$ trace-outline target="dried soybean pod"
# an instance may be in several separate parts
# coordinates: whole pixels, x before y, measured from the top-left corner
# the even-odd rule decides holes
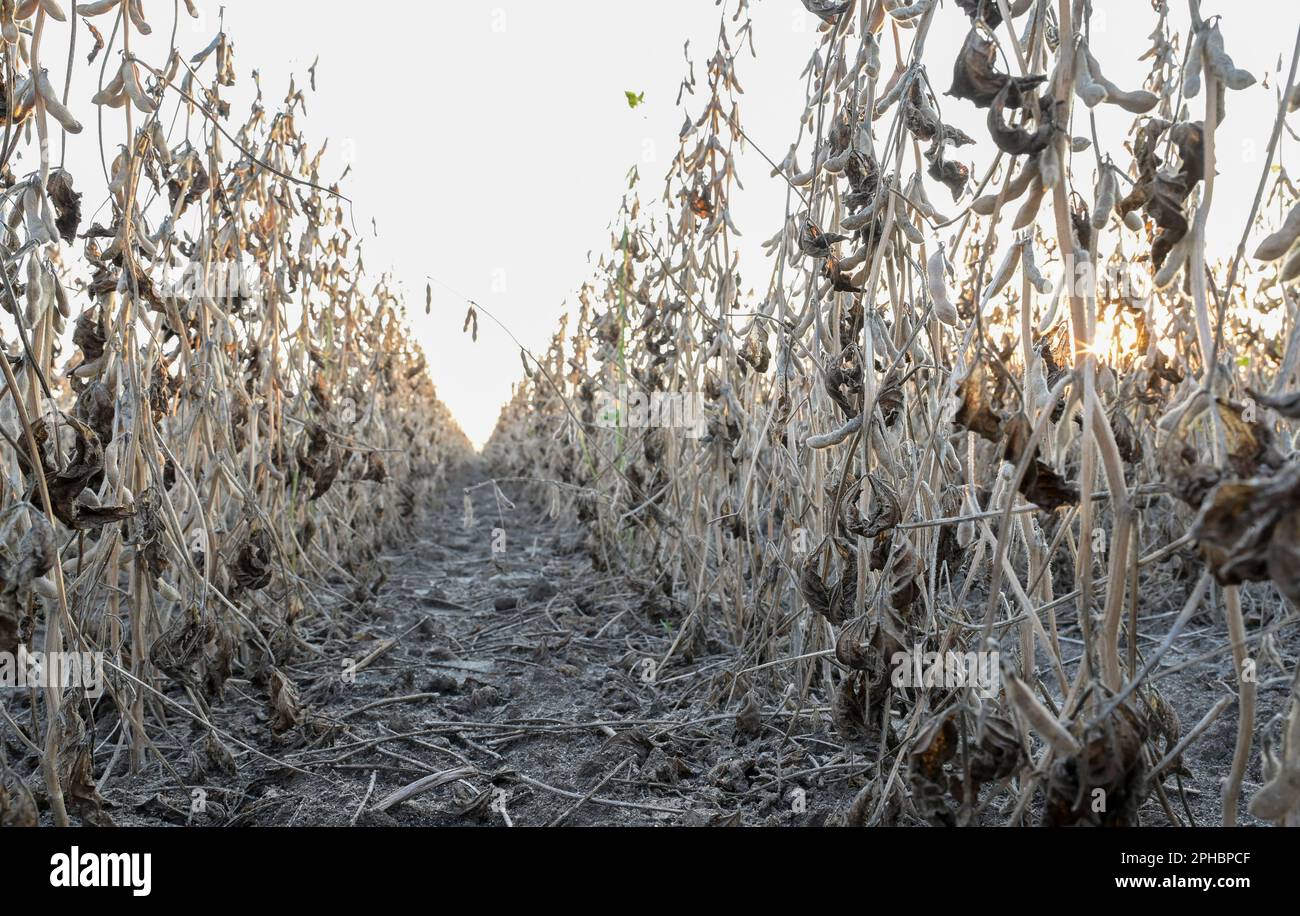
[[[900,230],[910,243],[918,245],[924,243],[924,235],[913,223],[905,205],[897,205],[894,212],[895,221]]]
[[[869,32],[863,39],[864,67],[869,79],[874,80],[878,78],[880,69],[879,45],[874,35]]]
[[[63,285],[57,276],[51,275],[55,295],[56,303],[59,313],[65,319],[70,317],[71,310],[66,291]]]
[[[1159,103],[1159,97],[1147,90],[1124,91],[1112,86],[1108,91],[1106,102],[1117,106],[1134,114],[1144,114],[1152,110]]]
[[[865,227],[877,218],[881,205],[880,197],[858,212],[845,217],[840,222],[841,228],[849,232],[856,231]]]
[[[125,82],[123,74],[123,68],[120,66],[114,77],[102,90],[92,97],[92,103],[99,105],[106,105],[113,108],[120,108],[126,101]]]
[[[1032,182],[1029,195],[1021,207],[1012,225],[1012,229],[1017,231],[1025,228],[1032,224],[1036,218],[1045,194],[1045,190],[1041,180],[1036,173]]]
[[[987,216],[992,215],[997,205],[998,195],[994,194],[982,195],[971,203],[971,210],[978,215],[983,216]]]
[[[1033,730],[1060,754],[1069,757],[1079,754],[1080,748],[1078,742],[1064,727],[1038,700],[1027,686],[1009,670],[1002,674],[1007,695],[1012,704]]]
[[[1199,93],[1201,86],[1201,77],[1206,29],[1196,31],[1188,56],[1183,77],[1183,94],[1185,98],[1190,99],[1195,98]]]
[[[823,163],[823,170],[830,174],[838,175],[844,172],[850,157],[854,151],[850,145],[842,153],[837,156],[827,158]]]
[[[1091,223],[1094,230],[1100,230],[1104,229],[1115,206],[1118,192],[1118,181],[1111,168],[1105,166],[1096,190],[1096,202],[1091,219]]]
[[[153,120],[149,128],[150,142],[157,153],[162,164],[169,167],[172,162],[171,152],[167,145],[165,134],[160,120]]]
[[[934,0],[917,0],[909,4],[904,4],[902,0],[884,0],[883,7],[898,27],[909,29],[915,28],[919,17],[925,13],[933,4]]]
[[[927,288],[934,306],[935,315],[944,324],[956,327],[959,321],[958,312],[949,295],[944,276],[945,266],[945,255],[941,245],[930,256],[927,261]]]
[[[122,73],[124,89],[134,105],[143,113],[150,114],[157,110],[157,104],[145,91],[139,79],[134,63],[130,61],[124,61],[122,67]]]
[[[1141,114],[1148,112],[1158,104],[1160,98],[1150,91],[1144,90],[1123,91],[1105,77],[1096,58],[1087,49],[1086,54],[1090,71],[1097,84],[1103,88],[1106,94],[1105,102],[1116,105],[1132,113]]]
[[[48,113],[55,118],[68,133],[77,134],[81,132],[82,126],[72,114],[62,103],[49,81],[46,71],[43,69],[34,75],[36,89],[43,100]]]
[[[1040,294],[1048,294],[1052,288],[1051,282],[1042,274],[1037,265],[1034,246],[1032,237],[1025,239],[1022,257],[1022,265],[1027,277]]]
[[[1224,85],[1233,90],[1243,90],[1256,82],[1255,77],[1249,72],[1236,67],[1224,48],[1222,33],[1217,24],[1208,30],[1205,40],[1205,61],[1214,71]]]
[[[926,193],[920,172],[915,172],[905,189],[904,194],[917,210],[928,219],[936,223],[949,223],[949,218],[938,212]]]
[[[1007,185],[1004,204],[1018,199],[1031,186],[1038,175],[1038,163],[1036,158],[1026,162],[1015,176]],[[994,212],[999,196],[998,194],[986,194],[978,198],[972,203],[971,208],[977,215],[988,216]]]
[[[1254,254],[1255,259],[1263,261],[1274,261],[1284,256],[1300,235],[1300,202],[1291,208],[1280,227],[1261,242]]]
[[[901,98],[904,92],[911,84],[913,77],[913,71],[909,68],[895,73],[885,93],[877,103],[875,109],[875,116],[879,117]]]
[[[28,257],[26,267],[26,284],[27,320],[32,323],[39,322],[43,316],[43,289],[36,257]]]
[[[1075,82],[1074,89],[1077,96],[1091,109],[1107,99],[1107,90],[1095,80],[1089,70],[1089,57],[1086,46],[1081,44],[1075,55]]]
[[[822,155],[816,155],[811,168],[804,172],[796,172],[788,179],[791,185],[798,188],[802,188],[811,185],[822,162]],[[792,169],[797,169],[797,162]]]
[[[1039,155],[1039,173],[1043,190],[1053,190],[1061,179],[1061,164],[1056,142],[1049,142]]]
[[[1060,282],[1050,291],[1051,296],[1047,304],[1047,309],[1037,325],[1037,332],[1039,336],[1045,335],[1055,322],[1067,278],[1064,266],[1062,265]]]
[[[13,19],[20,21],[28,19],[36,15],[38,9],[44,9],[49,16],[57,21],[66,22],[66,15],[57,0],[23,0],[14,11]],[[7,0],[5,6],[12,6],[12,0]]]
[[[1021,253],[1024,245],[1024,241],[1015,241],[1009,247],[990,280],[981,299],[981,310],[993,298],[1007,285],[1020,261]]]
[[[1190,249],[1190,242],[1193,234],[1188,232],[1170,251],[1160,269],[1156,274],[1153,281],[1157,289],[1166,289],[1177,277],[1179,271],[1187,259]]]
[[[152,28],[145,19],[141,0],[124,0],[128,14],[132,22],[140,33],[144,35],[150,35],[152,32]]]
[[[1284,265],[1281,274],[1281,279],[1285,282],[1289,282],[1300,276],[1300,246],[1296,246],[1292,251]]]

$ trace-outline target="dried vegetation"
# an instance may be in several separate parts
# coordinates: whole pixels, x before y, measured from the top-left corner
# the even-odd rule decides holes
[[[105,694],[91,699],[82,691],[4,691],[0,746],[0,823],[34,823],[39,808],[51,823],[109,823],[95,779],[139,767],[182,721],[198,729],[197,753],[233,765],[231,741],[206,718],[234,674],[265,704],[274,733],[300,722],[297,690],[282,666],[295,655],[316,652],[299,628],[374,588],[377,548],[404,530],[451,463],[468,453],[468,444],[434,394],[421,353],[408,339],[404,308],[387,282],[366,279],[347,201],[318,174],[324,147],[310,147],[298,128],[307,90],[293,85],[279,101],[261,95],[241,122],[226,98],[235,82],[233,42],[223,33],[192,59],[174,49],[178,23],[199,15],[193,2],[5,0],[0,5],[0,216],[0,303],[5,313],[0,405],[0,651],[103,652]],[[59,150],[100,142],[105,173],[69,174]],[[155,29],[170,29],[174,47],[155,66],[131,49]],[[64,58],[99,79],[93,98],[67,91]]]
[[[1093,4],[1083,0],[803,0],[820,19],[796,141],[771,172],[788,187],[786,214],[765,246],[769,270],[756,295],[742,288],[732,202],[743,147],[740,70],[753,47],[748,0],[726,5],[717,50],[681,84],[689,111],[661,196],[643,209],[633,182],[595,279],[583,289],[573,328],[562,327],[545,355],[531,361],[487,451],[501,475],[533,480],[539,494],[587,525],[593,564],[636,585],[643,614],[675,625],[659,671],[686,664],[709,639],[726,642],[732,657],[715,693],[752,719],[758,694],[790,717],[832,717],[845,760],[866,761],[866,779],[846,822],[1135,824],[1144,802],[1170,823],[1184,823],[1183,754],[1219,721],[1235,721],[1235,744],[1222,771],[1221,821],[1300,819],[1300,693],[1294,625],[1300,600],[1300,323],[1300,196],[1280,160],[1300,104],[1294,55],[1271,80],[1277,112],[1240,249],[1213,260],[1204,243],[1222,168],[1215,137],[1240,91],[1263,91],[1224,48],[1244,48],[1259,22],[1202,19],[1198,3],[1152,2],[1143,85],[1119,87],[1105,77],[1106,49],[1089,41]],[[1220,635],[1205,661],[1233,659],[1218,702],[1197,723],[1167,691],[1180,634],[1196,618]],[[998,653],[996,686],[895,682],[898,652]],[[609,392],[699,394],[703,436],[610,413]],[[969,31],[955,60],[935,59],[926,42],[938,22]],[[944,113],[965,105],[987,111],[987,135],[971,136],[945,122]],[[1103,116],[1131,125],[1124,145],[1097,149],[1096,120]],[[1261,683],[1283,693],[1266,719],[1257,708]]]

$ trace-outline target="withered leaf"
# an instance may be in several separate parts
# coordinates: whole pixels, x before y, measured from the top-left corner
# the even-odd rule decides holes
[[[1269,427],[1258,420],[1245,420],[1243,405],[1219,399],[1217,405],[1224,427],[1229,454],[1229,463],[1233,471],[1241,477],[1249,477],[1257,474],[1262,467],[1278,468],[1282,463],[1282,458],[1275,446],[1273,432]]]
[[[74,409],[74,415],[90,427],[104,444],[111,442],[113,425],[115,414],[115,406],[107,388],[102,382],[95,381],[79,394]]]
[[[1275,469],[1282,466],[1283,460],[1274,443],[1271,429],[1258,421],[1244,420],[1241,406],[1219,398],[1214,405],[1221,419],[1228,451],[1228,469],[1219,469],[1203,461],[1196,447],[1188,438],[1193,425],[1185,415],[1160,448],[1159,455],[1161,469],[1173,493],[1189,505],[1200,507],[1208,491],[1222,480],[1228,470],[1242,478],[1254,477],[1263,468]]]
[[[871,645],[873,634],[871,619],[868,615],[862,615],[846,623],[841,629],[836,639],[835,654],[838,661],[846,667],[856,670],[867,670],[872,667]]]
[[[902,512],[898,498],[894,490],[882,479],[875,475],[869,475],[872,491],[872,513],[862,534],[869,540],[895,528],[902,520]]]
[[[63,784],[66,805],[69,812],[81,818],[85,825],[100,827],[115,827],[114,821],[105,810],[109,803],[99,792],[94,777],[90,741],[84,741],[74,752],[68,765]]]
[[[8,613],[0,612],[0,652],[14,654],[20,644],[18,620]]]
[[[828,585],[818,571],[820,551],[812,551],[802,566],[799,584],[800,594],[813,610],[834,625],[840,624],[850,615],[856,596],[856,564],[851,560],[845,564],[844,570],[839,579],[832,585]]]
[[[832,246],[847,239],[845,235],[837,233],[823,233],[811,219],[805,218],[798,241],[801,252],[807,256],[817,258],[824,258],[832,254]]]
[[[1184,122],[1171,126],[1169,121],[1151,117],[1140,131],[1133,150],[1140,174],[1133,189],[1119,204],[1117,210],[1121,217],[1141,207],[1162,231],[1157,235],[1152,247],[1152,263],[1158,271],[1171,250],[1187,233],[1189,226],[1182,205],[1204,173],[1203,132],[1200,124]],[[1157,154],[1160,141],[1167,131],[1179,152],[1183,167],[1175,175],[1162,168],[1163,162]]]
[[[307,439],[298,456],[298,463],[303,476],[313,481],[314,485],[310,500],[318,499],[328,491],[337,477],[341,464],[340,450],[334,447],[327,431],[321,424],[315,423],[309,425]]]
[[[698,191],[691,192],[689,199],[689,206],[692,213],[699,218],[706,220],[712,218],[714,211],[712,204],[710,202],[707,190],[702,192]]]
[[[954,202],[961,198],[969,182],[969,167],[957,161],[944,159],[939,155],[931,156],[933,149],[926,154],[930,160],[930,164],[927,170],[929,176],[945,185],[949,190]]]
[[[903,126],[919,140],[927,142],[934,141],[960,146],[975,144],[975,140],[960,129],[943,123],[938,114],[929,104],[924,94],[922,81],[914,79],[909,87],[907,94],[902,106]]]
[[[1076,756],[1058,758],[1051,768],[1047,786],[1048,795],[1041,822],[1048,826],[1069,826],[1081,823],[1105,826],[1129,826],[1135,822],[1137,811],[1150,788],[1143,753],[1146,731],[1144,724],[1126,703],[1117,708],[1106,721],[1090,726],[1082,737],[1083,750]],[[1100,812],[1091,803],[1093,789],[1102,790],[1107,803]]]
[[[905,401],[902,384],[903,380],[903,375],[896,370],[886,376],[882,383],[877,396],[877,406],[887,427],[892,427],[902,413]]]
[[[1210,492],[1192,528],[1191,532],[1217,581],[1225,585],[1272,579],[1282,593],[1295,602],[1300,602],[1300,517],[1300,464],[1291,464],[1273,477],[1221,483]]]
[[[953,419],[955,425],[965,428],[990,441],[998,441],[1002,434],[1002,419],[990,408],[985,381],[987,373],[982,364],[973,368],[966,378],[960,384],[957,392],[960,399],[960,406]]]
[[[1035,457],[1021,482],[1019,491],[1027,500],[1045,511],[1053,511],[1064,506],[1075,505],[1079,502],[1079,491],[1070,485],[1050,467]]]
[[[807,10],[820,18],[824,22],[834,22],[838,16],[850,9],[854,4],[855,0],[802,0],[803,4]]]
[[[278,736],[284,734],[301,723],[303,718],[297,688],[278,668],[271,671],[269,691],[272,710],[271,731]]]
[[[819,551],[812,551],[803,563],[798,587],[801,595],[807,604],[817,613],[829,619],[831,615],[831,600],[830,591],[818,571],[819,557]]]
[[[178,684],[193,686],[197,684],[198,669],[202,662],[204,647],[212,635],[211,626],[204,620],[197,606],[188,605],[185,609],[176,614],[169,625],[155,640],[149,650],[150,661],[161,671]]]
[[[106,343],[106,336],[103,325],[102,315],[92,310],[84,312],[78,316],[74,329],[73,340],[74,344],[82,349],[88,361],[97,359],[103,355]]]
[[[845,273],[840,269],[837,259],[832,256],[827,256],[823,270],[824,274],[832,283],[832,287],[836,292],[859,293],[863,292],[863,287],[854,284],[851,276]]]
[[[130,517],[135,511],[133,507],[105,506],[91,505],[80,499],[83,491],[92,486],[103,476],[103,451],[97,433],[74,416],[63,414],[61,420],[74,430],[75,444],[66,466],[62,470],[50,471],[43,443],[48,440],[49,432],[46,422],[43,418],[32,425],[41,449],[40,459],[54,515],[65,525],[76,530],[88,530]],[[34,487],[30,497],[35,505],[41,504]],[[22,461],[24,473],[30,475],[31,469]]]
[[[1016,108],[1020,106],[1019,91],[1012,82],[1008,82],[998,93],[989,108],[986,123],[995,145],[1004,152],[1013,155],[1033,155],[1045,148],[1050,140],[1053,128],[1052,123],[1045,123],[1037,127],[1032,133],[1025,129],[1008,124],[1005,115],[1006,108]]]
[[[39,820],[39,812],[34,798],[22,779],[14,778],[10,781],[4,778],[4,771],[0,768],[0,828],[17,827],[37,827]]]
[[[956,0],[956,5],[965,12],[973,22],[981,20],[991,29],[996,29],[1003,21],[1001,13],[996,0]]]
[[[741,706],[735,717],[735,729],[737,734],[750,738],[757,737],[762,731],[762,720],[760,707],[751,691],[746,694]]]
[[[268,534],[263,530],[255,530],[249,537],[239,552],[231,575],[239,593],[260,590],[270,583],[272,578],[271,549]]]
[[[71,244],[75,241],[81,218],[81,194],[73,190],[72,176],[64,168],[52,171],[47,182],[47,190],[55,210],[55,221],[57,230],[65,242]]]
[[[1027,91],[1041,84],[1047,78],[1042,75],[1015,77],[997,72],[994,67],[997,51],[994,42],[983,37],[977,30],[972,28],[968,34],[962,48],[955,61],[953,83],[947,94],[956,98],[969,100],[982,109],[990,106],[1005,85],[1012,84],[1020,91]]]
[[[955,710],[949,709],[926,722],[919,731],[908,754],[907,763],[907,779],[914,805],[919,813],[934,825],[955,826],[955,818],[952,807],[947,797],[951,781],[945,773],[945,766],[955,758],[959,747],[959,735],[955,719],[957,714]]]
[[[909,755],[909,772],[924,779],[929,782],[936,783],[942,779],[944,765],[955,757],[958,749],[958,734],[953,713],[948,712],[925,724],[917,735]]]
[[[920,573],[920,558],[911,540],[900,531],[895,531],[893,535],[892,555],[882,573],[882,587],[889,608],[906,618],[921,593],[916,581]]]

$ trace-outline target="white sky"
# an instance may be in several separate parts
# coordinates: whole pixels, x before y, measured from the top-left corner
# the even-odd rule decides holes
[[[365,239],[365,263],[372,276],[389,269],[406,291],[416,335],[425,350],[440,394],[476,445],[485,441],[521,370],[517,346],[485,317],[476,344],[460,331],[467,305],[435,282],[433,314],[424,315],[426,275],[481,303],[533,350],[544,348],[572,295],[593,272],[587,253],[605,247],[630,167],[641,169],[643,202],[660,195],[683,115],[672,106],[685,68],[682,45],[689,38],[701,88],[722,12],[709,0],[462,0],[416,3],[405,0],[225,0],[225,19],[239,76],[232,122],[240,123],[252,88],[249,71],[258,68],[268,100],[281,98],[291,72],[305,85],[307,67],[319,56],[316,94],[308,96],[308,116],[297,121],[312,146],[331,138],[321,177],[331,182],[349,160],[353,169],[343,189],[356,203],[355,220]],[[1230,252],[1237,242],[1258,178],[1275,109],[1274,68],[1288,66],[1300,9],[1295,0],[1202,0],[1204,16],[1223,12],[1226,46],[1238,64],[1270,82],[1229,96],[1229,116],[1218,135],[1220,174],[1209,238],[1212,254]],[[745,55],[739,65],[742,120],[748,134],[778,161],[786,154],[803,104],[802,70],[818,42],[816,23],[797,0],[753,0],[757,60]],[[1137,61],[1156,22],[1147,0],[1096,0],[1092,45],[1111,81],[1137,89],[1148,65]],[[758,244],[778,230],[784,211],[784,186],[752,150],[740,163],[745,190],[731,208],[747,251],[741,267],[746,289],[767,275]],[[85,67],[89,39],[82,30],[71,106],[88,128],[70,147],[69,164],[84,190],[102,188],[89,98],[99,66]],[[951,83],[950,63],[969,23],[951,0],[945,0],[926,46],[932,81],[941,92]],[[981,112],[968,103],[941,97],[944,118],[971,133],[980,145],[959,150],[961,158],[983,163],[991,146]],[[216,32],[216,3],[199,0],[207,18],[194,24],[182,13],[178,43],[187,57],[205,46]],[[1102,136],[1120,137],[1132,116],[1104,104],[1097,109]],[[172,3],[144,0],[157,41],[171,31]],[[47,49],[42,60],[61,85],[62,54]],[[929,194],[941,209],[956,210],[943,188],[929,184]],[[51,22],[47,48],[65,43],[67,26]],[[1186,4],[1171,0],[1173,23],[1186,27]],[[632,111],[623,91],[645,92],[646,104]],[[883,68],[893,65],[892,40],[884,41]],[[703,102],[686,96],[687,111],[697,115]],[[100,202],[87,195],[86,220]],[[1283,135],[1283,162],[1295,143]],[[141,56],[160,62],[146,44]]]

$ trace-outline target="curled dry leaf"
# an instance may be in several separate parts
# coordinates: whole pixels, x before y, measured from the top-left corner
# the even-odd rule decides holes
[[[1044,826],[1072,826],[1082,824],[1100,826],[1134,826],[1139,809],[1149,789],[1143,749],[1147,736],[1147,727],[1129,705],[1123,703],[1101,722],[1080,729],[1078,740],[1081,750],[1075,754],[1061,757],[1052,764],[1047,786],[1047,800],[1042,817]],[[1094,799],[1104,798],[1104,805],[1094,805]]]
[[[975,29],[971,29],[956,59],[952,85],[947,94],[956,98],[968,100],[980,108],[990,107],[1005,87],[1013,85],[1016,95],[1007,97],[1006,107],[1018,105],[1023,94],[1042,84],[1046,78],[1042,75],[1014,77],[998,72],[993,65],[998,54],[994,42],[984,37]]]
[[[1272,580],[1279,590],[1300,607],[1300,464],[1291,464],[1272,477],[1220,483],[1210,491],[1191,531],[1210,569],[1221,584],[1234,585],[1252,581]]]
[[[839,16],[850,9],[854,4],[854,0],[802,0],[804,7],[825,22],[835,22]]]
[[[273,669],[270,675],[269,685],[271,712],[271,730],[274,735],[280,736],[301,724],[303,719],[298,692],[292,681],[278,669]]]
[[[1133,189],[1117,206],[1121,218],[1141,207],[1162,230],[1156,237],[1152,250],[1152,263],[1159,270],[1171,250],[1187,235],[1189,224],[1183,209],[1184,203],[1204,174],[1203,127],[1198,123],[1183,122],[1175,125],[1158,118],[1150,118],[1142,128],[1135,146],[1135,154],[1139,169],[1138,180]],[[1181,158],[1181,168],[1175,174],[1166,168],[1157,154],[1160,142],[1167,132]]]

